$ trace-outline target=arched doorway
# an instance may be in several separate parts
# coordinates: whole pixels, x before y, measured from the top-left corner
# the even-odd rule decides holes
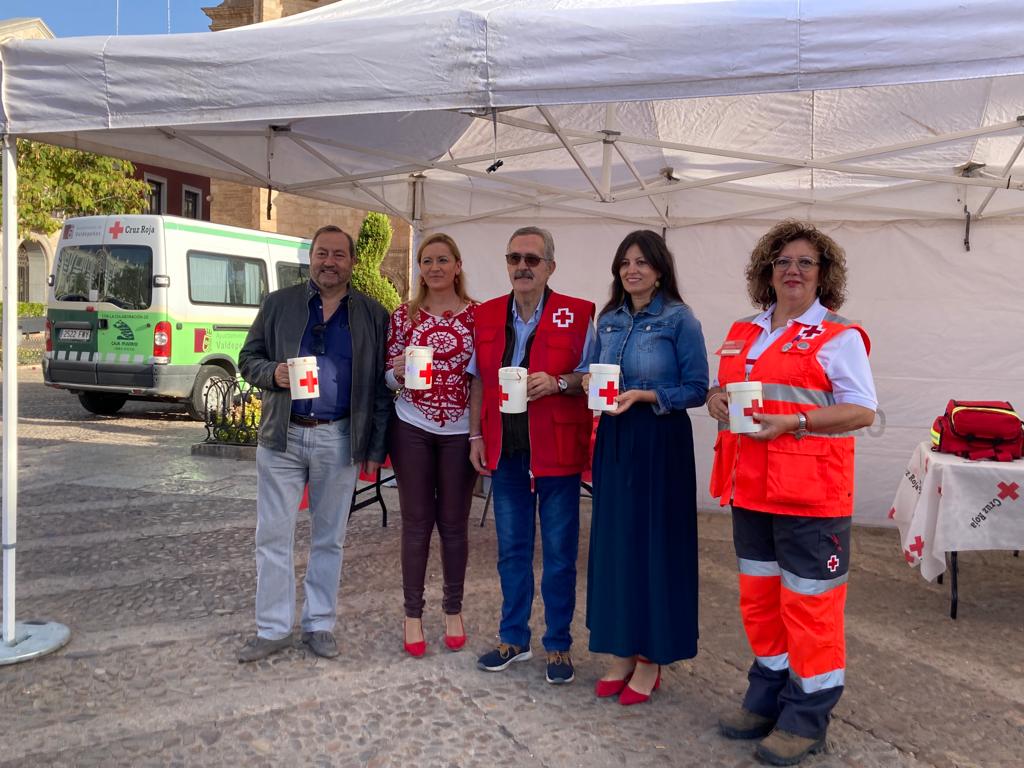
[[[24,302],[33,302],[44,303],[46,296],[47,259],[43,246],[35,240],[24,240],[18,248],[18,300]]]

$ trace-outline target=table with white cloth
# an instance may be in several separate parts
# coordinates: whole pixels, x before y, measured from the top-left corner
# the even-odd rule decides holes
[[[957,552],[971,550],[1024,550],[1024,459],[1011,462],[975,461],[932,451],[930,442],[922,442],[916,448],[901,480],[888,516],[897,523],[903,556],[911,567],[920,566],[921,576],[930,581],[941,579],[946,567],[946,554],[950,552],[951,617],[955,619],[957,612]]]

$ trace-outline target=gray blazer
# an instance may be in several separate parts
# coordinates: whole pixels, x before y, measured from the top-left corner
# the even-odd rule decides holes
[[[300,354],[300,342],[309,318],[309,302],[314,292],[312,286],[307,283],[273,291],[265,299],[251,327],[239,356],[240,371],[246,381],[264,390],[258,443],[272,450],[283,451],[287,449],[287,433],[291,410],[290,390],[276,385],[273,372],[278,364]],[[385,308],[372,298],[350,287],[348,303],[349,323],[352,341],[351,432],[351,451],[354,462],[369,460],[383,462],[386,455],[386,433],[393,397],[385,382],[386,362],[386,340],[389,316]]]

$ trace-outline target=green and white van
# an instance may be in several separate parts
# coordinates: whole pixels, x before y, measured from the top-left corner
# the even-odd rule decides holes
[[[214,379],[237,377],[237,356],[263,297],[271,290],[307,280],[309,240],[169,216],[125,215],[72,218],[65,222],[49,282],[43,371],[46,384],[75,393],[85,408],[96,414],[114,414],[130,399],[184,402],[196,419],[205,415],[207,393]]]

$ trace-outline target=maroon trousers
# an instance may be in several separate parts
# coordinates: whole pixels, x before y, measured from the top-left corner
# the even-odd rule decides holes
[[[436,435],[392,417],[389,428],[389,452],[397,480],[401,512],[401,558],[405,611],[407,618],[421,618],[424,605],[424,584],[432,532],[436,525],[440,537],[443,580],[443,612],[452,615],[461,613],[468,554],[468,521],[476,473],[468,459],[469,447],[468,434]]]

